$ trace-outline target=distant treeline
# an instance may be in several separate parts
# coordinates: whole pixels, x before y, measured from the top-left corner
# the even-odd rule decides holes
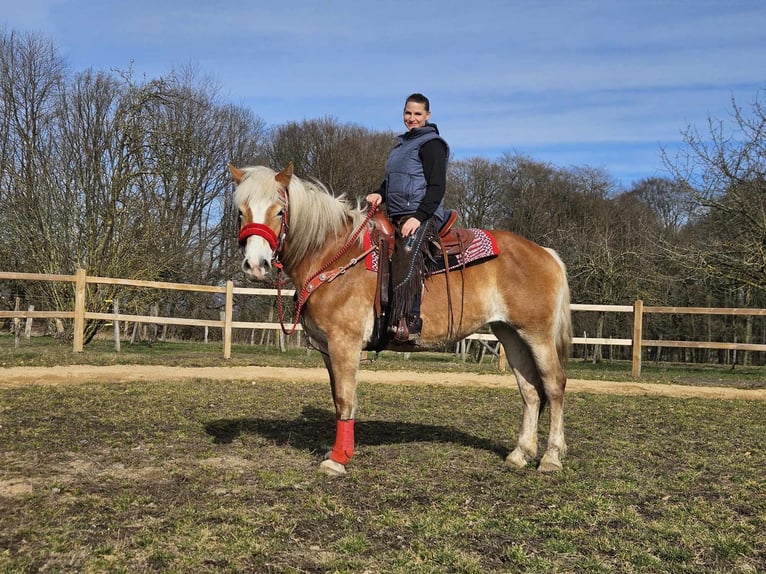
[[[394,135],[324,117],[268,126],[257,112],[224,100],[213,82],[192,68],[175,69],[158,78],[136,78],[131,70],[71,70],[54,44],[40,36],[6,31],[0,34],[0,270],[72,274],[80,266],[93,275],[218,285],[228,279],[242,280],[236,240],[237,211],[231,202],[232,185],[224,165],[231,160],[238,165],[265,164],[279,169],[292,160],[297,174],[323,182],[332,192],[360,200],[379,184]],[[509,229],[558,251],[568,266],[573,302],[631,304],[638,298],[651,305],[766,308],[766,111],[758,101],[743,108],[732,102],[732,113],[724,122],[712,118],[702,131],[691,125],[684,133],[681,155],[663,158],[671,177],[643,179],[623,189],[606,170],[587,166],[561,167],[510,153],[498,158],[475,157],[450,162],[447,204],[458,209],[464,226]],[[652,338],[733,340],[764,342],[766,326],[762,320],[707,319],[669,320],[650,326]],[[0,307],[11,308],[17,296],[44,307],[65,308],[74,295],[66,285],[0,282]],[[576,330],[596,337],[625,336],[621,318],[591,314],[578,320]],[[205,315],[212,302],[181,295],[160,304]],[[115,292],[108,285],[98,295],[106,309]],[[253,309],[262,317],[268,310]],[[134,300],[134,305],[156,304]]]

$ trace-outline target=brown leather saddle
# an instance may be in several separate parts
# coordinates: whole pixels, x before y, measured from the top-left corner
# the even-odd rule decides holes
[[[385,347],[389,339],[387,335],[388,312],[391,304],[391,261],[394,251],[396,239],[396,234],[394,226],[384,213],[377,212],[372,219],[373,227],[370,234],[371,244],[377,245],[379,257],[376,292],[374,305],[376,318],[375,328],[369,350],[379,350]],[[438,271],[448,273],[450,262],[456,256],[462,254],[475,238],[474,232],[469,229],[453,228],[459,213],[455,210],[448,210],[444,221],[437,234],[438,245],[434,241],[433,250],[443,261],[444,267]]]
[[[438,232],[439,251],[448,255],[460,255],[475,238],[474,230],[469,229],[453,228],[459,213],[455,210],[448,210],[445,220]],[[371,234],[371,242],[380,248],[381,268],[385,266],[384,262],[390,262],[395,244],[395,228],[385,214],[378,212],[372,217],[373,227]]]

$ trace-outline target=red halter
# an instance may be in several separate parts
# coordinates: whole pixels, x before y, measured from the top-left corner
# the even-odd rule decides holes
[[[241,228],[238,238],[240,247],[243,247],[249,237],[255,235],[261,237],[266,240],[273,252],[277,248],[278,240],[276,233],[271,228],[264,224],[258,223],[250,223]]]
[[[269,227],[262,223],[250,223],[241,228],[238,237],[239,246],[243,248],[248,238],[253,235],[261,237],[266,240],[273,252],[273,261],[278,260],[278,256],[283,247],[284,241],[289,228],[289,200],[288,189],[280,190],[279,194],[285,204],[282,210],[281,226],[279,236]]]

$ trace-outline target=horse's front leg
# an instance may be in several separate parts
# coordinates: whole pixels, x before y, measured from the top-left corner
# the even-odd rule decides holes
[[[320,471],[332,476],[342,475],[346,473],[345,467],[354,455],[354,422],[357,405],[357,388],[360,351],[356,345],[340,344],[333,345],[331,341],[328,347],[328,354],[324,355],[325,364],[329,374],[335,408],[336,424],[336,433],[334,446],[320,465]]]

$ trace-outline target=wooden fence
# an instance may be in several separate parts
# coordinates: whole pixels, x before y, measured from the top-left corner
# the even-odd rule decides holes
[[[116,322],[127,321],[137,323],[195,326],[221,328],[223,335],[223,357],[227,359],[231,357],[232,334],[234,329],[262,329],[281,330],[279,323],[267,322],[233,321],[234,295],[261,295],[276,296],[277,291],[273,289],[237,287],[230,280],[223,286],[214,286],[89,276],[84,269],[78,269],[74,275],[44,274],[0,272],[0,280],[39,281],[57,281],[74,283],[75,307],[72,311],[46,311],[34,310],[0,311],[0,318],[27,319],[66,319],[74,321],[73,352],[82,352],[86,320],[100,320]],[[88,312],[86,306],[87,284],[105,284],[154,289],[175,290],[220,294],[224,295],[224,311],[220,320],[198,319],[117,313]],[[766,316],[766,309],[677,307],[645,306],[639,299],[632,305],[571,304],[572,312],[609,312],[633,314],[633,329],[632,338],[607,338],[573,337],[573,345],[583,345],[632,346],[632,375],[638,377],[641,373],[642,351],[643,347],[694,348],[757,351],[766,352],[766,344],[754,344],[731,342],[655,340],[643,340],[644,316],[649,314]],[[477,334],[469,337],[484,342],[497,340],[490,334]],[[283,296],[293,296],[294,290],[282,290]],[[501,353],[500,366],[504,369],[504,358]]]

